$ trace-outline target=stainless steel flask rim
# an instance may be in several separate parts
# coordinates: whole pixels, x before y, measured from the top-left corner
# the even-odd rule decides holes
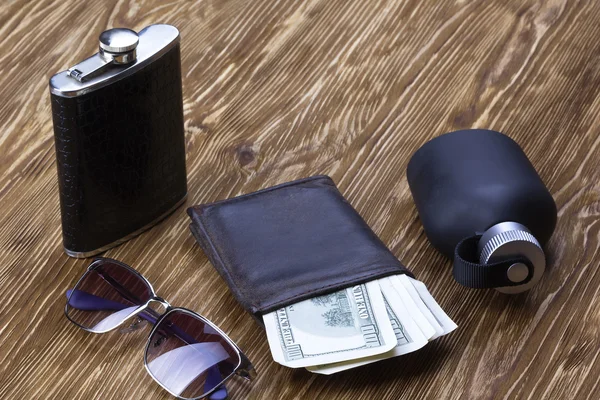
[[[114,83],[133,74],[160,57],[180,42],[179,31],[174,26],[163,24],[155,24],[142,29],[139,34],[132,30],[123,28],[118,28],[105,31],[99,37],[99,52],[74,66],[53,76],[49,83],[51,94],[63,97],[77,97],[94,91]],[[112,65],[120,65],[120,68],[107,68]]]
[[[513,256],[522,256],[528,259],[534,268],[533,278],[525,284],[507,287],[496,288],[499,292],[511,294],[519,293],[528,290],[538,283],[544,272],[546,264],[544,252],[538,241],[524,225],[514,222],[502,222],[491,227],[483,234],[478,244],[478,252],[480,255],[480,263],[486,264],[502,257]],[[515,263],[508,268],[507,273],[507,277],[513,282],[517,283],[525,280],[528,275],[528,269],[526,265],[521,263]]]

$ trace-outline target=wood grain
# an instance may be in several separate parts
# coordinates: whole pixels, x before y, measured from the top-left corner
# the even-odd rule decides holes
[[[600,268],[600,40],[600,3],[595,1],[547,0],[502,1],[342,0],[186,1],[128,0],[93,2],[4,0],[0,6],[0,288],[0,399],[169,399],[144,371],[141,353],[148,331],[95,335],[80,331],[63,317],[65,292],[83,272],[89,261],[71,259],[62,252],[53,135],[47,79],[96,51],[97,34],[108,27],[125,26],[138,30],[156,21],[173,24],[181,30],[185,120],[190,195],[187,205],[217,200],[318,173],[329,174],[386,244],[419,277],[458,324],[460,329],[414,354],[329,377],[283,368],[271,360],[265,334],[235,301],[189,232],[184,207],[148,232],[106,254],[138,268],[171,303],[195,309],[222,327],[251,356],[260,374],[252,386],[235,379],[230,386],[233,399],[600,399]],[[518,297],[465,289],[451,279],[450,264],[427,243],[408,189],[404,171],[410,155],[427,140],[444,132],[467,127],[491,128],[507,133],[521,144],[555,197],[559,210],[558,227],[549,245],[549,268],[540,285]]]

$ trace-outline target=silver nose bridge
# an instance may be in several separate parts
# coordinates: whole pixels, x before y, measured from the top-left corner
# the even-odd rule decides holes
[[[153,302],[157,302],[161,304],[165,309],[165,313],[171,307],[170,303],[161,297],[157,296],[155,296],[148,301],[148,305],[152,303]]]
[[[161,316],[168,312],[171,306],[166,300],[158,296],[154,296],[153,298],[149,299],[145,305],[139,309],[134,314],[135,316],[128,325],[121,328],[120,330],[122,333],[126,333],[134,331],[139,329],[144,326],[147,321],[154,324],[159,320]],[[165,308],[162,312],[157,311],[151,308],[150,305],[153,302],[157,302]]]

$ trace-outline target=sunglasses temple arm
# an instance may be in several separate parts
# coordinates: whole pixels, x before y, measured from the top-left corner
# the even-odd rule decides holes
[[[130,306],[116,301],[103,298],[81,290],[71,289],[66,291],[66,295],[68,300],[68,305],[76,309],[84,311],[120,311]]]
[[[66,294],[68,299],[69,306],[84,311],[119,311],[129,307],[128,305],[103,298],[81,290],[73,289],[75,290],[68,290]],[[154,325],[157,322],[161,315],[151,308],[147,308],[136,315]],[[195,340],[175,325],[170,326],[166,325],[163,329],[167,329],[176,335],[181,339],[189,343],[195,343]]]
[[[68,305],[76,309],[84,311],[119,311],[128,308],[129,306],[125,304],[100,297],[84,291],[73,289],[66,292],[68,300]],[[138,316],[154,325],[160,316],[153,309],[148,308],[138,314]]]
[[[101,277],[118,292],[125,298],[135,304],[140,303],[140,299],[134,295],[122,285],[111,277],[100,271],[98,271],[98,275]]]

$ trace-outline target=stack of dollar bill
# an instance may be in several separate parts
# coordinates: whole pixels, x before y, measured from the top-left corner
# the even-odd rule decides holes
[[[273,359],[282,365],[293,368],[304,367],[314,373],[331,374],[415,351],[429,342],[454,330],[457,326],[440,307],[422,282],[404,275],[395,275],[352,287],[333,293],[296,303],[263,316],[269,344]]]

